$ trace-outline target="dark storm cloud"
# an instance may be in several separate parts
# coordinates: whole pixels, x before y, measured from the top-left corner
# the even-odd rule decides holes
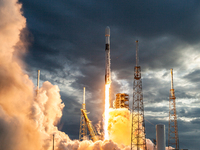
[[[158,103],[168,102],[169,100],[169,93],[171,86],[170,80],[168,81],[163,81],[162,76],[162,75],[159,77],[155,77],[157,73],[156,71],[154,72],[146,78],[147,77],[144,77],[142,81],[143,83],[143,87],[144,103],[148,105],[154,105]],[[152,108],[153,112],[154,110],[156,111],[157,107],[155,110],[153,107]],[[146,76],[145,73],[143,76]],[[165,76],[165,73],[164,74]],[[145,109],[146,111],[146,108]]]
[[[66,132],[69,136],[70,138],[74,139],[78,139],[79,129],[80,126],[79,125],[77,122],[79,122],[80,118],[80,112],[81,104],[74,100],[75,99],[76,99],[75,97],[68,95],[64,94],[66,93],[61,92],[61,96],[63,101],[65,105],[65,106],[63,110],[63,115],[59,125],[57,126],[61,126],[62,131]]]
[[[194,118],[199,117],[200,118],[200,108],[196,108],[184,107],[186,108],[181,108],[178,112],[178,116],[183,117],[189,117],[187,118],[194,117]],[[196,119],[195,119],[196,121],[200,119]]]
[[[156,109],[154,109],[151,107],[145,107],[145,111],[152,111],[152,109],[155,114],[156,117],[158,111],[159,112],[163,112],[161,111],[166,112],[170,111],[169,110],[169,107],[167,106],[163,106],[165,107],[156,107]],[[154,108],[155,108],[155,107],[154,106]]]
[[[180,120],[178,120],[178,124],[179,138],[179,143],[182,148],[185,148],[197,150],[198,149],[197,144],[195,141],[199,138],[198,133],[200,132],[197,130],[197,126],[199,125],[195,125],[195,126],[189,122],[185,122]],[[184,140],[184,137],[186,137],[186,140]],[[193,128],[190,127],[192,126]]]
[[[179,39],[179,30],[186,32],[190,32],[195,29],[191,26],[195,16],[194,14],[198,9],[198,1],[188,2],[187,1],[181,2],[181,6],[178,2],[162,2],[158,1],[153,3],[148,1],[143,2],[135,1],[130,1],[125,3],[120,1],[115,1],[114,3],[111,1],[102,1],[90,2],[88,3],[71,1],[65,2],[61,1],[48,3],[36,1],[32,2],[28,1],[23,2],[25,15],[31,16],[31,23],[28,22],[28,27],[32,30],[38,30],[42,33],[46,34],[44,45],[47,43],[52,46],[47,49],[53,49],[52,43],[58,42],[58,45],[54,44],[57,48],[59,44],[64,45],[59,49],[54,49],[54,51],[61,52],[69,59],[74,59],[78,57],[84,57],[92,61],[96,65],[102,64],[105,56],[101,54],[103,49],[104,38],[103,40],[105,26],[111,24],[111,45],[116,54],[118,53],[129,56],[128,60],[125,58],[120,61],[113,58],[113,69],[120,69],[130,63],[133,64],[133,57],[130,56],[130,47],[134,48],[133,41],[126,43],[125,42],[136,36],[143,38],[151,37],[151,42],[144,42],[143,45],[146,45],[141,52],[141,56],[142,64],[145,68],[150,66],[153,68],[162,67],[166,64],[170,65],[172,63],[176,64],[176,55],[180,55],[171,50],[177,45],[178,40],[174,40],[173,36]],[[32,50],[36,51],[40,51],[46,55],[45,51],[42,50],[43,46],[39,47],[33,47]],[[183,36],[189,40],[193,38],[198,39],[193,33],[193,36]],[[163,35],[166,36],[170,35],[171,40],[162,40]],[[180,25],[181,23],[188,26],[187,30],[183,30]],[[73,45],[71,48],[65,49],[69,43]],[[168,57],[171,53],[175,54],[174,58]],[[33,36],[41,38],[41,35],[37,34]],[[115,43],[120,43],[121,47],[117,47]],[[161,42],[155,41],[161,38]],[[135,51],[131,51],[131,55],[133,55]],[[125,52],[119,52],[122,51],[121,46]],[[147,66],[148,62],[153,62]],[[112,32],[112,27],[113,25],[114,31]],[[135,32],[135,28],[137,28],[137,32]],[[166,61],[162,61],[163,57]],[[112,33],[116,30],[117,33]],[[151,60],[155,59],[155,61],[148,61]],[[121,63],[124,59],[126,60],[122,63]],[[46,63],[51,63],[47,61]]]
[[[111,8],[114,20],[112,20],[113,24],[119,24],[122,29],[124,27],[129,34],[134,34],[139,36],[150,37],[159,36],[167,34],[175,35],[184,38],[182,39],[187,39],[191,40],[190,38],[194,39],[192,33],[199,37],[195,30],[199,31],[199,29],[195,28],[190,29],[191,27],[196,26],[195,23],[199,23],[197,20],[199,16],[197,14],[199,7],[199,1],[157,1],[152,2],[147,0],[144,1],[129,1],[125,3],[121,1],[116,1],[112,4]],[[121,24],[118,23],[121,22]]]
[[[144,110],[156,115],[148,119],[153,125],[147,122],[147,137],[151,138],[155,137],[155,124],[160,123],[165,124],[167,129],[168,121],[159,120],[156,114],[162,112],[168,113],[167,107],[152,107],[158,103],[166,103],[169,99],[170,81],[162,80],[170,74],[170,67],[180,71],[185,69],[185,49],[199,43],[200,37],[199,31],[200,17],[200,1],[196,0],[160,1],[159,0],[153,1],[146,0],[142,1],[123,1],[117,0],[113,1],[99,0],[78,1],[70,0],[66,1],[62,0],[53,1],[37,0],[20,0],[23,5],[24,16],[27,18],[27,27],[31,34],[34,40],[29,48],[26,58],[27,66],[30,76],[36,77],[34,71],[41,68],[41,81],[48,80],[54,84],[61,86],[61,97],[65,104],[64,113],[61,122],[64,122],[63,129],[71,138],[78,138],[79,122],[81,103],[80,92],[85,85],[88,96],[86,106],[90,112],[89,118],[96,124],[100,120],[103,112],[104,98],[104,68],[105,64],[104,43],[104,34],[105,28],[108,24],[111,29],[111,70],[115,73],[116,77],[111,86],[113,94],[112,99],[114,99],[115,93],[123,89],[122,84],[116,81],[127,80],[127,88],[132,89],[133,83],[133,76],[135,61],[135,40],[139,39],[139,63],[142,69],[144,102],[147,105]],[[195,148],[195,144],[194,139],[200,140],[195,134],[193,130],[198,129],[197,125],[199,120],[194,118],[199,116],[199,108],[192,109],[185,106],[184,102],[177,102],[178,106],[177,111],[180,117],[192,117],[193,121],[191,123],[184,121],[179,121],[179,129],[182,143],[186,143],[184,148],[193,143],[191,148]],[[193,87],[182,84],[177,85],[175,79],[175,92],[177,99],[186,98],[194,99],[198,98],[199,80],[199,70],[194,70],[180,79],[193,83]],[[70,94],[63,90],[66,85],[74,89],[75,93]],[[163,70],[169,70],[158,76],[156,74]],[[148,75],[149,70],[155,74]],[[193,135],[187,135],[190,131]],[[188,138],[192,139],[188,142]],[[196,101],[194,103],[200,104]],[[187,134],[185,129],[188,130]]]
[[[194,83],[196,83],[200,82],[200,76],[199,78],[200,70],[196,70],[192,72],[185,76],[183,77],[186,79]]]
[[[61,96],[64,103],[65,103],[65,107],[64,110],[66,113],[67,114],[71,113],[70,112],[75,115],[79,115],[80,113],[80,112],[76,110],[80,110],[81,106],[81,104],[76,101],[71,101],[71,99],[76,99],[72,96],[64,94],[66,93],[61,92]]]

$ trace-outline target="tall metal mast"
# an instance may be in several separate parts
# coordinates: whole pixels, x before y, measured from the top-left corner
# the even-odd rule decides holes
[[[139,64],[139,60],[138,53],[139,48],[138,44],[138,40],[134,41],[136,42],[136,68]]]
[[[143,96],[142,88],[141,69],[139,65],[138,52],[139,49],[138,44],[138,40],[136,40],[136,65],[134,69],[134,73],[133,92],[133,96],[132,115],[132,119],[131,138],[131,150],[133,150],[135,146],[136,148],[137,146],[137,150],[147,150],[146,143],[146,137],[145,128],[144,115]]]
[[[175,98],[176,100],[173,84],[173,69],[171,69],[171,86],[169,98],[169,120],[168,137],[168,147],[171,146],[175,146],[177,150],[178,148],[179,150],[179,146],[178,129],[177,120],[176,109],[176,105]]]
[[[83,114],[81,110],[80,126],[79,137],[79,141],[81,141],[86,140],[87,134],[87,127],[85,119]],[[83,89],[83,97],[82,110],[86,110],[85,101],[85,86]]]

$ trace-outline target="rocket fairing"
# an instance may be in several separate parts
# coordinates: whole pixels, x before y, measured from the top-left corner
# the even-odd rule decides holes
[[[105,54],[106,52],[105,56],[106,58],[105,62],[106,60],[105,65],[105,84],[110,84],[111,82],[111,78],[110,63],[110,29],[108,25],[105,30]]]

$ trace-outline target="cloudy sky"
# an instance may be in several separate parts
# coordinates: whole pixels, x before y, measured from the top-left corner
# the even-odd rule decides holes
[[[200,96],[199,92],[200,86],[200,0],[180,0],[172,1],[148,0],[138,1],[128,0],[124,1],[116,0],[47,0],[19,0],[24,5],[22,10],[27,20],[27,32],[29,47],[24,61],[26,62],[26,71],[36,85],[37,70],[41,69],[41,82],[48,80],[53,84],[58,85],[61,91],[61,97],[65,104],[63,112],[63,117],[60,124],[60,129],[68,134],[71,139],[78,139],[79,131],[80,110],[82,99],[82,89],[86,86],[86,107],[90,114],[88,115],[95,125],[101,118],[104,106],[104,102],[105,44],[105,27],[110,25],[111,33],[111,60],[112,82],[111,89],[112,99],[114,99],[116,93],[125,92],[130,95],[130,108],[132,105],[132,87],[135,62],[135,40],[139,40],[139,63],[142,69],[143,88],[145,113],[146,137],[152,140],[156,138],[155,129],[155,124],[164,123],[168,129],[168,114],[170,82],[170,69],[173,68],[174,72],[174,85],[176,98],[180,147],[195,150],[199,149],[200,131],[199,127],[200,119]],[[166,128],[166,136],[168,131]]]

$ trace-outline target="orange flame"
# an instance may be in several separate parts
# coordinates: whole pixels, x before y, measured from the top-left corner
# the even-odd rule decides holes
[[[104,120],[104,140],[109,140],[108,127],[109,113],[109,94],[110,84],[106,84],[105,87],[105,105]]]

